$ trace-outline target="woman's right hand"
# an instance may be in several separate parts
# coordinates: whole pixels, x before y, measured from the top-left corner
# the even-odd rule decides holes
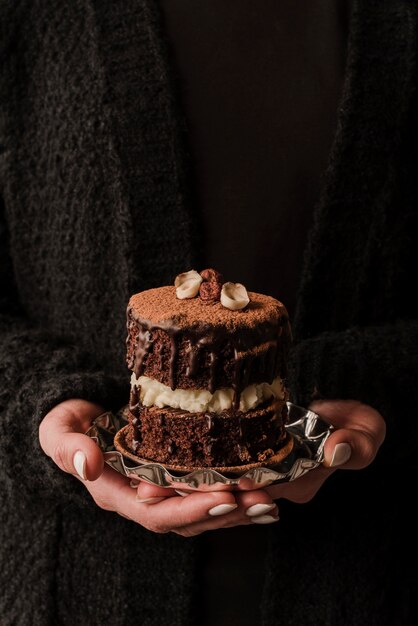
[[[174,532],[183,536],[193,536],[209,530],[253,523],[267,523],[278,520],[277,505],[266,491],[262,489],[238,492],[225,491],[209,492],[196,492],[184,497],[179,496],[174,489],[157,487],[141,481],[137,489],[131,488],[129,480],[104,464],[103,455],[94,441],[84,434],[90,426],[93,419],[105,411],[101,406],[81,399],[72,399],[59,404],[50,411],[41,422],[39,432],[40,445],[44,451],[62,470],[73,475],[83,482],[96,504],[102,509],[115,512],[157,533]]]

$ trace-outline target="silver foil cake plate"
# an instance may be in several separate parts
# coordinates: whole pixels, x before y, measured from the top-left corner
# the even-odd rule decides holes
[[[278,463],[254,464],[250,466],[234,467],[232,471],[209,468],[169,468],[164,464],[144,459],[138,464],[115,449],[114,438],[117,432],[127,424],[127,407],[123,407],[117,414],[106,412],[96,418],[86,434],[94,440],[103,452],[105,462],[115,470],[131,479],[133,487],[140,480],[162,487],[194,491],[247,490],[261,488],[271,485],[295,480],[320,465],[324,456],[324,444],[334,428],[321,419],[316,413],[288,402],[289,420],[286,426],[287,435],[293,438],[293,448],[289,455]]]

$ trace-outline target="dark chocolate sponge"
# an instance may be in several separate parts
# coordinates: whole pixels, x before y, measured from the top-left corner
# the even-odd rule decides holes
[[[281,443],[280,448],[270,456],[268,456],[262,461],[234,466],[212,466],[210,469],[234,475],[235,474],[241,476],[247,471],[251,469],[263,467],[269,467],[274,468],[279,464],[292,452],[294,445],[294,440],[292,436],[287,434],[285,439]],[[147,459],[136,455],[131,451],[127,443],[127,438],[129,431],[129,426],[125,426],[116,433],[114,441],[115,448],[125,456],[138,464],[160,462],[151,459]],[[201,466],[195,464],[191,465],[183,465],[164,463],[164,467],[169,470],[187,472],[202,469]]]
[[[128,414],[131,427],[127,429],[126,441],[130,449],[138,456],[164,463],[168,462],[180,465],[197,465],[202,467],[239,465],[262,461],[271,456],[280,446],[286,435],[284,427],[287,415],[286,401],[273,399],[247,412],[235,412],[233,409],[219,413],[192,413],[178,409],[140,406]]]

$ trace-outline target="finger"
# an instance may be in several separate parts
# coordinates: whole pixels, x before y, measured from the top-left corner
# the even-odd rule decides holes
[[[368,465],[373,459],[378,449],[375,442],[369,434],[358,430],[341,429],[332,433],[326,442],[324,452],[325,459],[323,465],[292,481],[264,488],[273,499],[284,498],[297,503],[305,503],[310,501],[316,494],[331,474],[340,468],[347,469],[360,469]]]
[[[73,412],[64,410],[52,410],[42,421],[39,432],[40,443],[45,453],[64,471],[78,476],[83,480],[96,480],[101,474],[103,470],[103,456],[99,448],[91,438],[77,431],[83,427],[82,423]],[[95,412],[99,415],[102,410],[99,406]],[[92,408],[92,419],[97,416]]]
[[[249,517],[253,517],[268,514],[277,509],[277,506],[268,492],[263,489],[258,489],[256,490],[240,492],[241,491],[235,492],[235,499],[239,506],[239,511]]]
[[[247,491],[236,491],[233,493],[241,511],[245,511],[246,515],[251,516],[264,515],[276,507],[270,495],[262,489]],[[155,496],[163,496],[174,495],[189,496],[192,492],[185,492],[177,490],[164,488],[160,488],[145,484],[141,486],[141,491],[138,489],[141,498],[145,498]]]
[[[157,503],[139,503],[133,494],[133,490],[127,485],[125,489],[118,491],[118,497],[117,510],[123,513],[154,532],[168,532],[172,529],[219,516],[227,515],[238,507],[231,492],[220,492],[194,493],[187,497],[176,496],[167,498]]]
[[[129,498],[134,504],[136,500],[135,492],[130,488],[128,479],[105,464],[102,475],[94,482],[85,482],[84,484],[97,505],[101,508],[105,510],[117,512],[128,519],[132,519],[128,512],[129,507],[121,505],[120,499]],[[119,506],[122,510],[117,510]]]
[[[254,497],[249,499],[246,493],[240,511],[233,501],[233,496],[231,492],[218,492],[194,493],[184,499],[179,496],[164,499],[158,504],[138,503],[133,489],[131,489],[127,480],[106,466],[103,475],[95,482],[85,484],[87,488],[98,505],[107,510],[116,511],[122,516],[142,525],[152,531],[162,533],[183,529],[177,533],[189,536],[213,529],[253,523],[256,518],[245,515],[245,506],[254,502]],[[263,490],[255,494],[258,501],[264,502],[271,501]],[[270,513],[274,515],[278,509],[273,509]],[[269,516],[260,516],[260,519]]]
[[[243,492],[238,491],[234,493],[238,508],[230,513],[217,519],[209,519],[178,528],[173,531],[184,536],[194,536],[210,530],[215,530],[219,528],[226,528],[241,525],[246,525],[262,521],[265,523],[272,521],[278,520],[278,508],[276,504],[268,493],[262,489]]]
[[[336,469],[320,466],[301,477],[289,482],[273,485],[265,488],[269,495],[275,500],[282,498],[289,500],[296,503],[307,503],[314,497],[327,479]]]
[[[137,490],[137,497],[138,501],[147,502],[153,502],[160,501],[160,498],[165,498],[179,495],[174,491],[174,489],[166,487],[162,487],[151,484],[143,480],[141,480],[138,485]]]
[[[385,437],[385,423],[381,415],[373,408],[355,401],[316,401],[308,407],[317,413],[326,421],[332,424],[337,428],[326,441],[324,448],[324,464],[296,480],[264,488],[274,499],[285,498],[298,503],[305,503],[312,499],[328,477],[339,467],[346,469],[360,469],[371,463]]]
[[[374,459],[378,451],[379,447],[375,438],[366,431],[342,428],[332,433],[325,443],[323,465],[328,468],[355,469],[361,469],[367,467]]]
[[[49,455],[56,464],[64,471],[76,475],[84,481],[95,481],[102,473],[104,465],[104,461],[102,453],[94,441],[87,436],[77,433],[67,433],[52,443],[52,451]]]
[[[47,436],[49,431],[57,429],[67,433],[69,430],[84,433],[90,427],[93,420],[101,414],[105,412],[104,408],[95,403],[79,399],[71,399],[60,403],[51,410],[43,419],[40,426],[40,431]]]
[[[102,474],[96,481],[84,483],[86,487],[95,501],[97,505],[104,509],[116,512],[121,516],[136,522],[142,524],[141,511],[143,511],[137,500],[136,493],[131,487],[128,479],[109,467],[105,466]],[[157,498],[160,501],[165,498]]]
[[[232,512],[229,515],[218,518],[190,524],[185,526],[173,529],[172,532],[185,537],[191,537],[196,536],[204,532],[216,530],[223,528],[228,528],[243,525],[252,525],[252,519],[241,515],[237,518],[232,518]]]
[[[313,402],[308,408],[317,413],[326,421],[330,423],[337,429],[350,429],[359,430],[369,434],[375,441],[378,448],[383,443],[386,433],[386,424],[381,414],[373,408],[362,403],[349,400],[345,401],[328,401],[323,400]]]
[[[352,401],[319,401],[312,404],[310,408],[318,413],[323,418],[333,424],[337,429],[327,440],[324,450],[324,466],[329,467],[344,467],[344,469],[362,469],[371,463],[375,457],[380,446],[385,438],[386,426],[382,416],[373,407]]]

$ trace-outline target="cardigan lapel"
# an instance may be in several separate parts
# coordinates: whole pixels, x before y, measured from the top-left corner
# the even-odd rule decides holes
[[[305,337],[327,329],[339,329],[360,322],[362,307],[361,298],[365,286],[361,279],[377,241],[387,208],[393,201],[395,179],[397,172],[397,159],[407,112],[411,102],[415,64],[415,46],[417,11],[413,3],[383,1],[359,0],[354,7],[351,26],[345,84],[339,112],[338,125],[306,255],[298,309],[294,325],[295,337]],[[344,294],[347,284],[351,289]]]
[[[131,220],[131,270],[130,293],[171,282],[176,274],[197,263],[198,235],[196,220],[191,211],[192,196],[186,146],[184,118],[179,110],[175,96],[175,85],[167,54],[166,45],[157,3],[151,0],[93,0],[98,27],[99,44],[107,81],[107,93],[116,151],[121,167]]]

